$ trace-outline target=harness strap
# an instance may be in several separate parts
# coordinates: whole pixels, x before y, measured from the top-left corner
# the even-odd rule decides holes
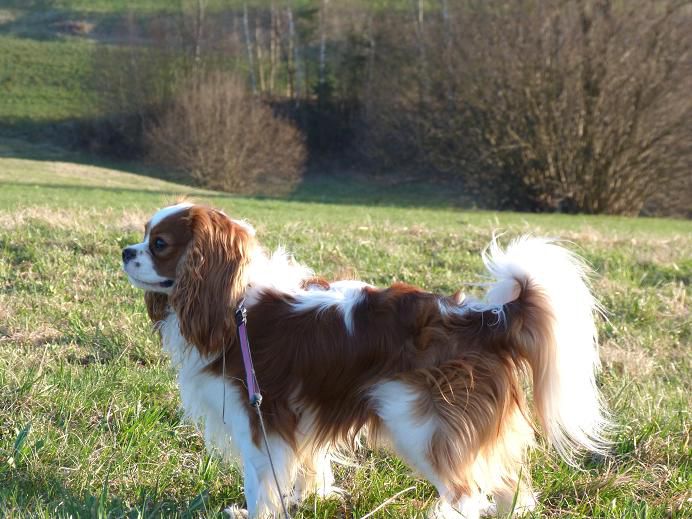
[[[244,305],[244,300],[241,301],[235,313],[237,328],[243,360],[246,378],[249,402],[254,407],[260,407],[262,398],[257,380],[251,355],[249,341],[247,331],[247,310]]]
[[[241,300],[235,313],[236,324],[242,355],[246,378],[249,402],[252,407],[254,407],[257,413],[264,442],[265,447],[281,504],[285,518],[290,519],[274,465],[270,449],[265,426],[260,408],[262,401],[262,397],[252,361],[248,336],[247,331],[247,310],[244,305],[244,299]],[[225,348],[224,350],[223,366],[224,380],[224,412],[225,410]]]

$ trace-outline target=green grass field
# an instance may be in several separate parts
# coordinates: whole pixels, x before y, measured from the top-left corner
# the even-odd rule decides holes
[[[91,59],[93,44],[81,40],[45,41],[20,38],[0,34],[0,118],[0,123],[6,125],[37,124],[93,115],[96,109],[95,92],[87,86],[92,66]]]
[[[67,163],[0,158],[0,517],[220,517],[222,508],[243,500],[239,471],[206,454],[197,430],[181,420],[174,376],[146,317],[141,292],[131,287],[120,270],[120,248],[139,240],[145,219],[179,192],[194,192],[190,188],[106,169]],[[495,231],[504,231],[508,237],[527,232],[565,238],[598,270],[593,286],[609,312],[610,323],[601,323],[604,392],[618,424],[612,458],[586,461],[582,471],[569,468],[550,451],[539,450],[531,458],[531,473],[542,502],[534,517],[690,517],[692,479],[689,412],[692,392],[690,299],[692,270],[692,223],[687,221],[458,211],[441,207],[416,207],[412,195],[401,205],[380,205],[392,200],[382,192],[361,197],[352,185],[344,197],[339,185],[311,187],[308,182],[302,193],[333,192],[336,198],[317,202],[244,198],[197,191],[195,197],[254,223],[266,246],[285,245],[303,262],[328,277],[354,275],[380,286],[399,280],[449,294],[468,282],[478,281],[482,270],[479,253]],[[401,490],[409,489],[386,505],[374,517],[411,517],[422,514],[435,498],[433,487],[411,477],[403,463],[382,452],[359,452],[360,468],[338,468],[338,483],[350,492],[344,500],[308,500],[296,517],[361,517]]]

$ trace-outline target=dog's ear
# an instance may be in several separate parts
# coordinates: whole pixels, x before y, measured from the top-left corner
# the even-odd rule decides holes
[[[169,306],[168,295],[166,294],[155,292],[145,291],[144,297],[148,315],[153,324],[155,324],[165,319],[166,316],[169,312]]]
[[[190,209],[187,219],[193,236],[184,257],[178,267],[177,278],[171,296],[171,303],[178,317],[181,334],[205,356],[221,352],[223,347],[235,339],[235,323],[234,312],[239,301],[243,296],[246,284],[246,267],[249,262],[249,255],[254,239],[243,226],[234,222],[221,212],[204,207],[197,206]]]

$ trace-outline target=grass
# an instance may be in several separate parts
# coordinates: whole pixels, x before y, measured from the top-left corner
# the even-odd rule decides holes
[[[145,218],[177,193],[192,191],[186,187],[116,171],[66,163],[0,158],[0,517],[136,517],[141,516],[220,517],[222,508],[244,499],[238,471],[205,453],[199,433],[181,419],[174,375],[146,318],[141,293],[130,286],[120,271],[120,248],[139,240]],[[334,183],[303,186],[292,200],[252,199],[198,191],[195,197],[253,222],[266,245],[287,244],[298,259],[330,278],[351,274],[381,286],[398,280],[449,293],[478,278],[482,266],[478,254],[496,229],[511,235],[528,232],[566,237],[598,270],[594,288],[610,313],[610,324],[601,323],[604,392],[619,426],[611,459],[586,461],[583,470],[574,470],[558,460],[553,452],[540,450],[532,456],[531,473],[542,502],[535,517],[688,517],[692,471],[690,465],[691,324],[689,306],[692,271],[692,224],[688,221],[478,212],[415,206],[415,196],[394,199],[405,205],[393,205],[385,190],[347,188]],[[361,452],[359,468],[339,468],[336,476],[350,494],[346,500],[308,500],[297,517],[360,517],[402,490],[414,487],[386,505],[375,517],[412,517],[424,511],[436,498],[432,486],[411,477],[402,462],[381,452]],[[335,200],[321,197],[328,187]]]
[[[67,39],[55,41],[41,41],[0,34],[0,122],[3,126],[27,124],[37,124],[94,115],[96,108],[96,93],[88,86],[92,63],[91,57],[93,43],[77,39]]]

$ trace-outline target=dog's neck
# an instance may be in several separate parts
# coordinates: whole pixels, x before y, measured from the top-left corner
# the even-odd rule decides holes
[[[306,280],[314,276],[313,271],[307,267],[298,264],[288,252],[282,247],[277,248],[273,253],[269,254],[259,245],[252,253],[250,262],[246,269],[247,276],[245,296],[245,302],[248,307],[256,303],[261,293],[267,290],[272,290],[284,293],[294,293],[300,290]]]

